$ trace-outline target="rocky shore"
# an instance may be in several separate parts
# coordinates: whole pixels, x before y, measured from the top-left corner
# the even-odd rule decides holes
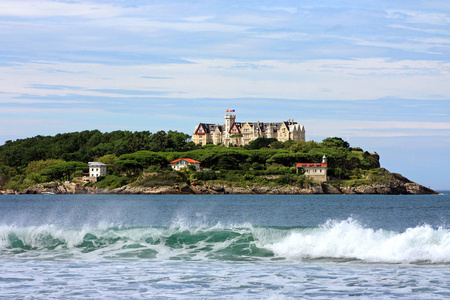
[[[413,182],[404,177],[399,174],[395,174],[394,179],[382,184],[378,183],[355,186],[341,186],[338,182],[314,184],[307,187],[291,186],[280,186],[276,187],[258,186],[252,186],[242,187],[219,184],[184,184],[171,186],[151,187],[147,187],[128,185],[113,189],[103,189],[95,187],[76,187],[72,184],[68,183],[60,183],[56,182],[37,185],[29,188],[22,192],[6,191],[1,191],[0,193],[7,194],[275,194],[293,194],[297,195],[320,194],[374,194],[389,195],[412,194],[438,194],[436,191]]]
[[[293,186],[274,187],[258,186],[236,187],[221,185],[209,185],[205,184],[199,185],[190,185],[172,186],[152,188],[127,186],[111,190],[89,189],[87,193],[129,194],[271,194],[275,195],[292,194],[297,195],[320,194],[376,194],[389,195],[412,194],[439,194],[435,191],[415,183],[411,183],[396,185],[369,185],[354,187],[336,187],[330,184],[323,183],[304,188]]]

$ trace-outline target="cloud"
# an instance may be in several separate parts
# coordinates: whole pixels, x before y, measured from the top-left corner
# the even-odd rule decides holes
[[[210,16],[212,15],[208,16],[203,16],[189,17],[183,19],[190,22],[203,22],[214,18],[214,16]]]
[[[37,89],[62,90],[83,90],[81,89],[83,88],[79,87],[64,85],[54,85],[36,84],[29,84],[31,85],[27,85],[31,88]]]
[[[108,18],[115,17],[123,13],[123,9],[112,5],[104,4],[96,4],[84,2],[68,2],[45,0],[23,0],[19,1],[13,0],[2,0],[0,3],[0,16],[27,18],[58,17],[79,17],[95,19],[102,18]]]
[[[295,14],[296,13],[298,9],[295,7],[262,7],[261,9],[264,11],[268,11],[283,12],[291,14]]]
[[[153,91],[133,90],[113,89],[94,89],[90,90],[87,91],[89,91],[98,92],[106,94],[110,94],[116,96],[121,95],[138,97],[141,96],[155,96],[172,95],[177,93],[178,92],[162,91]]]
[[[310,125],[306,127],[307,134],[311,136],[328,136],[363,137],[387,137],[414,136],[418,137],[423,136],[450,136],[450,122],[438,122],[388,121],[369,121],[353,120],[331,119],[305,119],[300,121]]]
[[[4,93],[13,95],[60,96],[75,94],[82,96],[100,97],[110,93],[115,97],[126,97],[131,95],[176,97],[182,94],[184,98],[239,98],[243,97],[306,100],[366,100],[387,97],[422,99],[450,99],[450,63],[439,61],[415,60],[391,60],[383,58],[352,59],[348,60],[338,59],[322,59],[298,61],[272,60],[248,60],[184,58],[182,63],[162,63],[134,65],[108,65],[97,63],[67,63],[55,62],[23,63],[13,68],[6,66],[0,66],[3,77],[0,81]],[[149,86],[149,74],[166,79],[152,81],[153,86]],[[44,70],[47,68],[62,70],[57,76]]]
[[[314,38],[310,35],[306,33],[298,32],[268,32],[266,33],[259,33],[254,35],[254,37],[259,38],[275,39],[293,41],[307,41],[312,39]]]
[[[388,18],[396,20],[404,21],[408,23],[414,23],[436,25],[441,25],[445,26],[450,24],[450,16],[445,13],[437,12],[431,12],[417,11],[398,9],[391,9],[387,10],[386,9],[387,17]]]

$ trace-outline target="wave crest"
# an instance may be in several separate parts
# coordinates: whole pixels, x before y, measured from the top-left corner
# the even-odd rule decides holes
[[[27,258],[36,257],[52,259],[59,258],[141,258],[167,260],[238,260],[285,259],[289,260],[324,259],[360,260],[365,262],[408,263],[422,262],[431,263],[450,263],[450,231],[444,227],[433,228],[427,224],[408,229],[403,232],[396,232],[367,228],[352,219],[341,221],[331,220],[318,227],[261,227],[248,224],[234,225],[194,226],[178,221],[169,227],[145,226],[128,227],[100,226],[95,228],[85,227],[78,229],[61,228],[51,225],[28,227],[0,226],[0,253]]]
[[[283,239],[266,246],[277,256],[293,259],[312,259],[325,258],[361,260],[368,262],[406,263],[417,262],[444,263],[450,262],[450,231],[442,227],[434,229],[427,224],[412,228],[408,228],[405,232],[400,233],[396,232],[366,228],[352,218],[344,221],[328,221],[317,229],[309,230],[293,231]]]

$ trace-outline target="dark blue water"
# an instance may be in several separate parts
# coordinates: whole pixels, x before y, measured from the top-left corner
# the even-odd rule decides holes
[[[450,219],[450,195],[394,195],[390,196],[378,195],[285,195],[281,196],[271,195],[128,195],[18,195],[0,197],[0,224],[23,226],[34,226],[46,224],[53,224],[65,227],[79,227],[85,225],[94,226],[101,222],[124,226],[172,226],[174,221],[182,220],[207,225],[214,225],[220,222],[224,224],[237,224],[248,223],[261,226],[316,226],[330,220],[345,220],[350,217],[373,229],[381,229],[400,231],[423,224],[434,226],[448,226]]]

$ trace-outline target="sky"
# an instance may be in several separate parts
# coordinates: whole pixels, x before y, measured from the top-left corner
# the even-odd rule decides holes
[[[0,8],[0,146],[6,141],[36,136],[97,129],[103,132],[118,130],[142,131],[177,130],[190,134],[200,122],[222,124],[226,109],[235,109],[238,121],[281,121],[292,119],[305,126],[307,140],[320,141],[328,137],[341,137],[354,146],[381,155],[381,166],[431,188],[441,190],[450,188],[450,2],[445,0],[353,1],[268,1],[262,0],[222,1],[66,0],[1,0]]]

